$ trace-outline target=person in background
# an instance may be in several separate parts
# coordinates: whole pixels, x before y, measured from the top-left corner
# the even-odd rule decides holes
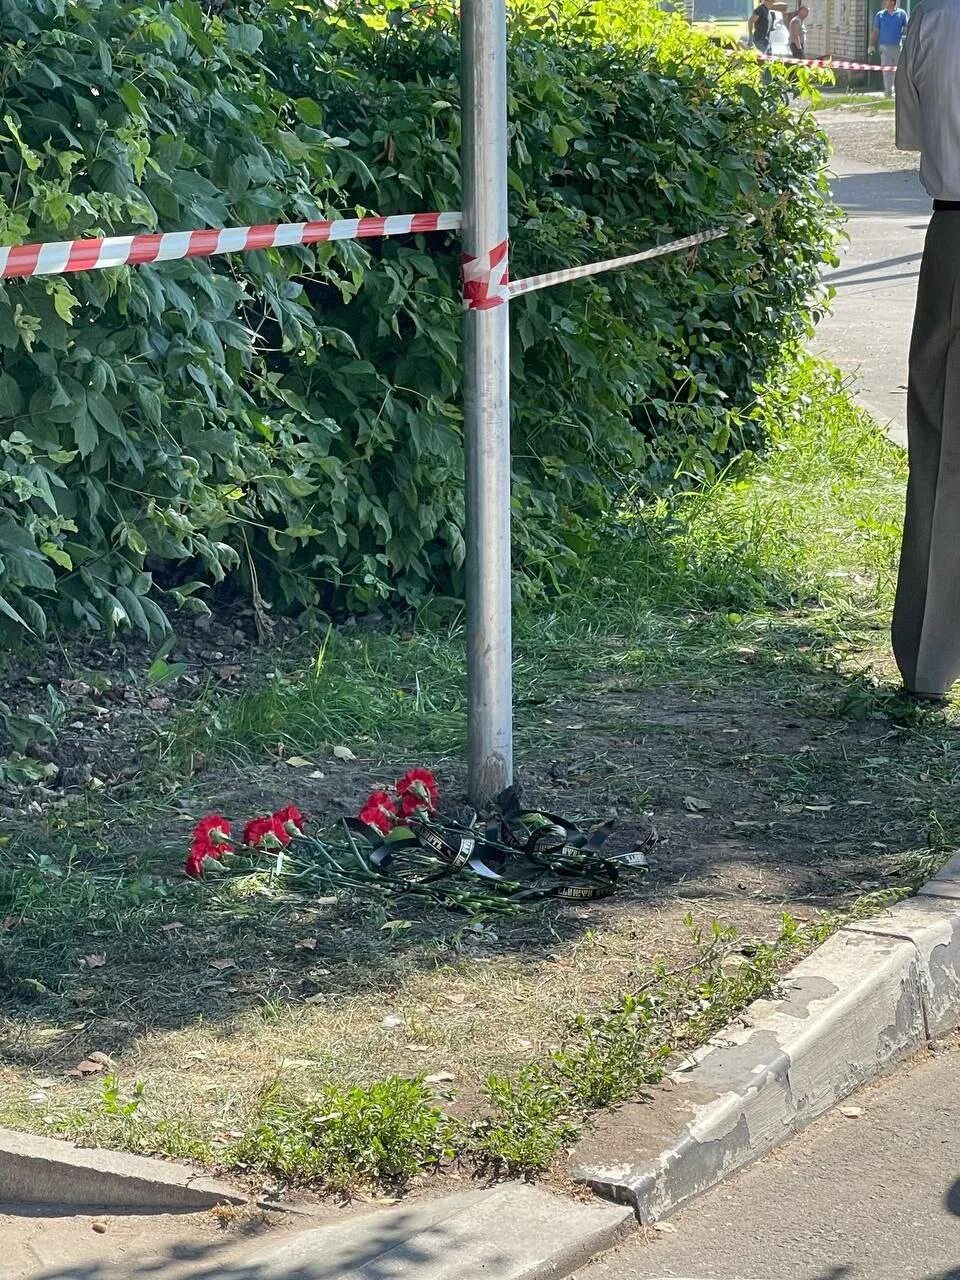
[[[908,22],[908,15],[899,5],[897,0],[884,0],[884,7],[876,14],[870,40],[870,51],[879,50],[881,64],[895,69],[898,63],[905,32]],[[893,96],[895,84],[895,70],[884,70],[883,74],[884,96],[889,99]]]
[[[771,6],[773,0],[762,0],[751,16],[748,25],[748,31],[754,46],[762,55],[767,56],[771,51],[770,37],[773,28],[774,16]]]
[[[788,26],[788,34],[791,56],[800,59],[805,58],[805,39],[806,31],[805,22],[809,13],[808,6],[801,5],[791,17]]]
[[[911,16],[896,77],[896,148],[920,153],[920,181],[933,200],[934,211],[928,227],[921,264],[909,360],[907,415],[909,470],[905,521],[893,622],[893,648],[907,695],[940,700],[960,676],[960,75],[960,0],[923,0]]]

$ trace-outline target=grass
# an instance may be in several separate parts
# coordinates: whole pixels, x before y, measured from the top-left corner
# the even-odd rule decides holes
[[[539,908],[516,920],[488,922],[367,900],[319,901],[229,884],[185,884],[177,875],[190,818],[214,807],[241,817],[286,798],[325,813],[354,811],[368,789],[412,762],[433,764],[449,797],[463,785],[463,638],[459,617],[419,617],[400,631],[354,626],[276,654],[264,681],[237,696],[204,696],[148,745],[142,782],[125,796],[92,796],[0,835],[0,980],[4,988],[0,1121],[331,1188],[401,1182],[423,1168],[489,1164],[517,1171],[548,1167],[590,1110],[619,1101],[657,1078],[667,1052],[698,1042],[776,980],[777,972],[842,916],[895,898],[930,872],[960,831],[955,795],[960,765],[953,715],[902,703],[886,644],[905,472],[903,457],[851,403],[836,377],[805,362],[756,404],[772,435],[768,457],[713,486],[609,527],[605,546],[560,599],[519,611],[516,628],[517,752],[528,791],[555,809],[615,818],[626,839],[650,810],[663,838],[648,886],[629,887],[605,904]],[[69,1075],[94,1052],[108,1059],[87,1078]],[[335,745],[350,745],[356,763],[333,760]]]
[[[892,111],[895,107],[895,100],[878,94],[874,91],[850,92],[826,92],[821,91],[820,98],[813,110],[822,111],[843,108],[857,108],[865,111],[882,112]]]
[[[853,409],[838,382],[805,369],[768,394],[756,411],[776,424],[772,454],[761,468],[653,508],[641,519],[610,527],[606,550],[586,563],[580,580],[570,583],[561,600],[522,612],[516,622],[514,675],[521,747],[540,740],[544,722],[535,709],[553,705],[574,677],[608,666],[628,671],[640,684],[659,678],[696,679],[699,658],[729,666],[743,643],[812,628],[811,635],[827,645],[838,638],[838,628],[856,619],[858,632],[886,626],[905,472],[901,459],[866,418]],[[334,742],[410,746],[429,754],[455,754],[463,748],[465,713],[463,629],[458,618],[445,627],[416,623],[403,633],[329,633],[308,663],[291,671],[279,665],[263,686],[241,696],[199,705],[181,718],[163,752],[179,762],[214,752],[245,764],[271,751],[307,753]]]
[[[392,1076],[364,1085],[325,1085],[318,1093],[300,1097],[276,1079],[264,1090],[238,1140],[216,1146],[195,1138],[172,1118],[153,1115],[146,1087],[141,1081],[125,1092],[117,1075],[106,1076],[98,1095],[86,1109],[51,1110],[46,1117],[50,1127],[77,1140],[215,1163],[241,1174],[266,1176],[283,1187],[309,1185],[326,1192],[352,1193],[369,1186],[398,1191],[443,1164],[524,1176],[547,1172],[592,1112],[644,1094],[645,1089],[662,1081],[670,1057],[701,1043],[757,998],[775,995],[783,967],[826,938],[846,919],[872,913],[902,893],[863,899],[845,915],[822,914],[804,926],[785,914],[774,941],[748,941],[715,922],[707,935],[687,919],[694,947],[694,961],[674,971],[657,962],[639,990],[622,995],[616,1005],[568,1020],[564,1042],[544,1060],[507,1074],[492,1073],[484,1084],[482,1104],[466,1117],[448,1114],[433,1079]]]

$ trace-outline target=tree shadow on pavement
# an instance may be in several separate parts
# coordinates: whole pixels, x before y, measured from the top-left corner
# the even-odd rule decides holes
[[[398,1275],[439,1273],[453,1252],[464,1259],[464,1239],[446,1222],[443,1214],[424,1216],[424,1211],[413,1208],[392,1210],[377,1214],[378,1224],[363,1229],[363,1214],[352,1223],[259,1234],[255,1225],[243,1231],[246,1241],[233,1232],[223,1238],[171,1242],[158,1252],[137,1255],[126,1251],[120,1260],[68,1262],[32,1273],[30,1280],[288,1280],[378,1280],[390,1280]],[[495,1241],[481,1246],[468,1241],[465,1257],[478,1270],[495,1276],[509,1271],[513,1261]]]

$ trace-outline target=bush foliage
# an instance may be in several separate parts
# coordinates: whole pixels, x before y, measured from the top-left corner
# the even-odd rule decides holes
[[[285,250],[5,283],[0,289],[0,609],[8,622],[41,635],[52,618],[161,634],[172,606],[201,611],[207,584],[226,580],[278,607],[364,607],[391,596],[415,603],[431,591],[458,592],[463,553],[457,237],[436,236]],[[802,330],[834,232],[821,171],[825,147],[811,116],[788,109],[787,74],[721,55],[675,19],[621,0],[577,13],[518,8],[511,21],[510,170],[514,276],[611,255],[752,213],[756,224],[700,251],[524,298],[513,306],[515,553],[520,582],[556,582],[594,537],[595,519],[623,497],[709,477],[757,441],[743,408],[778,353]],[[281,0],[201,6],[196,0],[0,0],[0,236],[5,243],[383,212],[459,208],[458,30],[453,12],[355,4],[332,10]]]

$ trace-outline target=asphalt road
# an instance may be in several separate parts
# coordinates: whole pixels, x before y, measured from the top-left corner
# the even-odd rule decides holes
[[[960,1280],[960,1045],[957,1040],[854,1096],[847,1104],[863,1111],[853,1118],[837,1109],[762,1161],[729,1179],[670,1220],[667,1232],[647,1231],[604,1259],[577,1273],[577,1280],[815,1280]]]
[[[867,121],[861,111],[856,134],[848,128],[849,113],[827,113],[822,120],[834,140],[835,152],[830,164],[831,190],[848,215],[847,232],[849,238],[839,267],[824,276],[836,291],[832,314],[819,324],[812,347],[850,374],[856,396],[897,442],[905,445],[907,361],[920,260],[931,202],[918,184],[916,156],[892,150],[892,121]],[[890,132],[890,137],[880,136],[865,148],[863,134],[872,130],[876,133]],[[863,159],[872,154],[882,165]]]

